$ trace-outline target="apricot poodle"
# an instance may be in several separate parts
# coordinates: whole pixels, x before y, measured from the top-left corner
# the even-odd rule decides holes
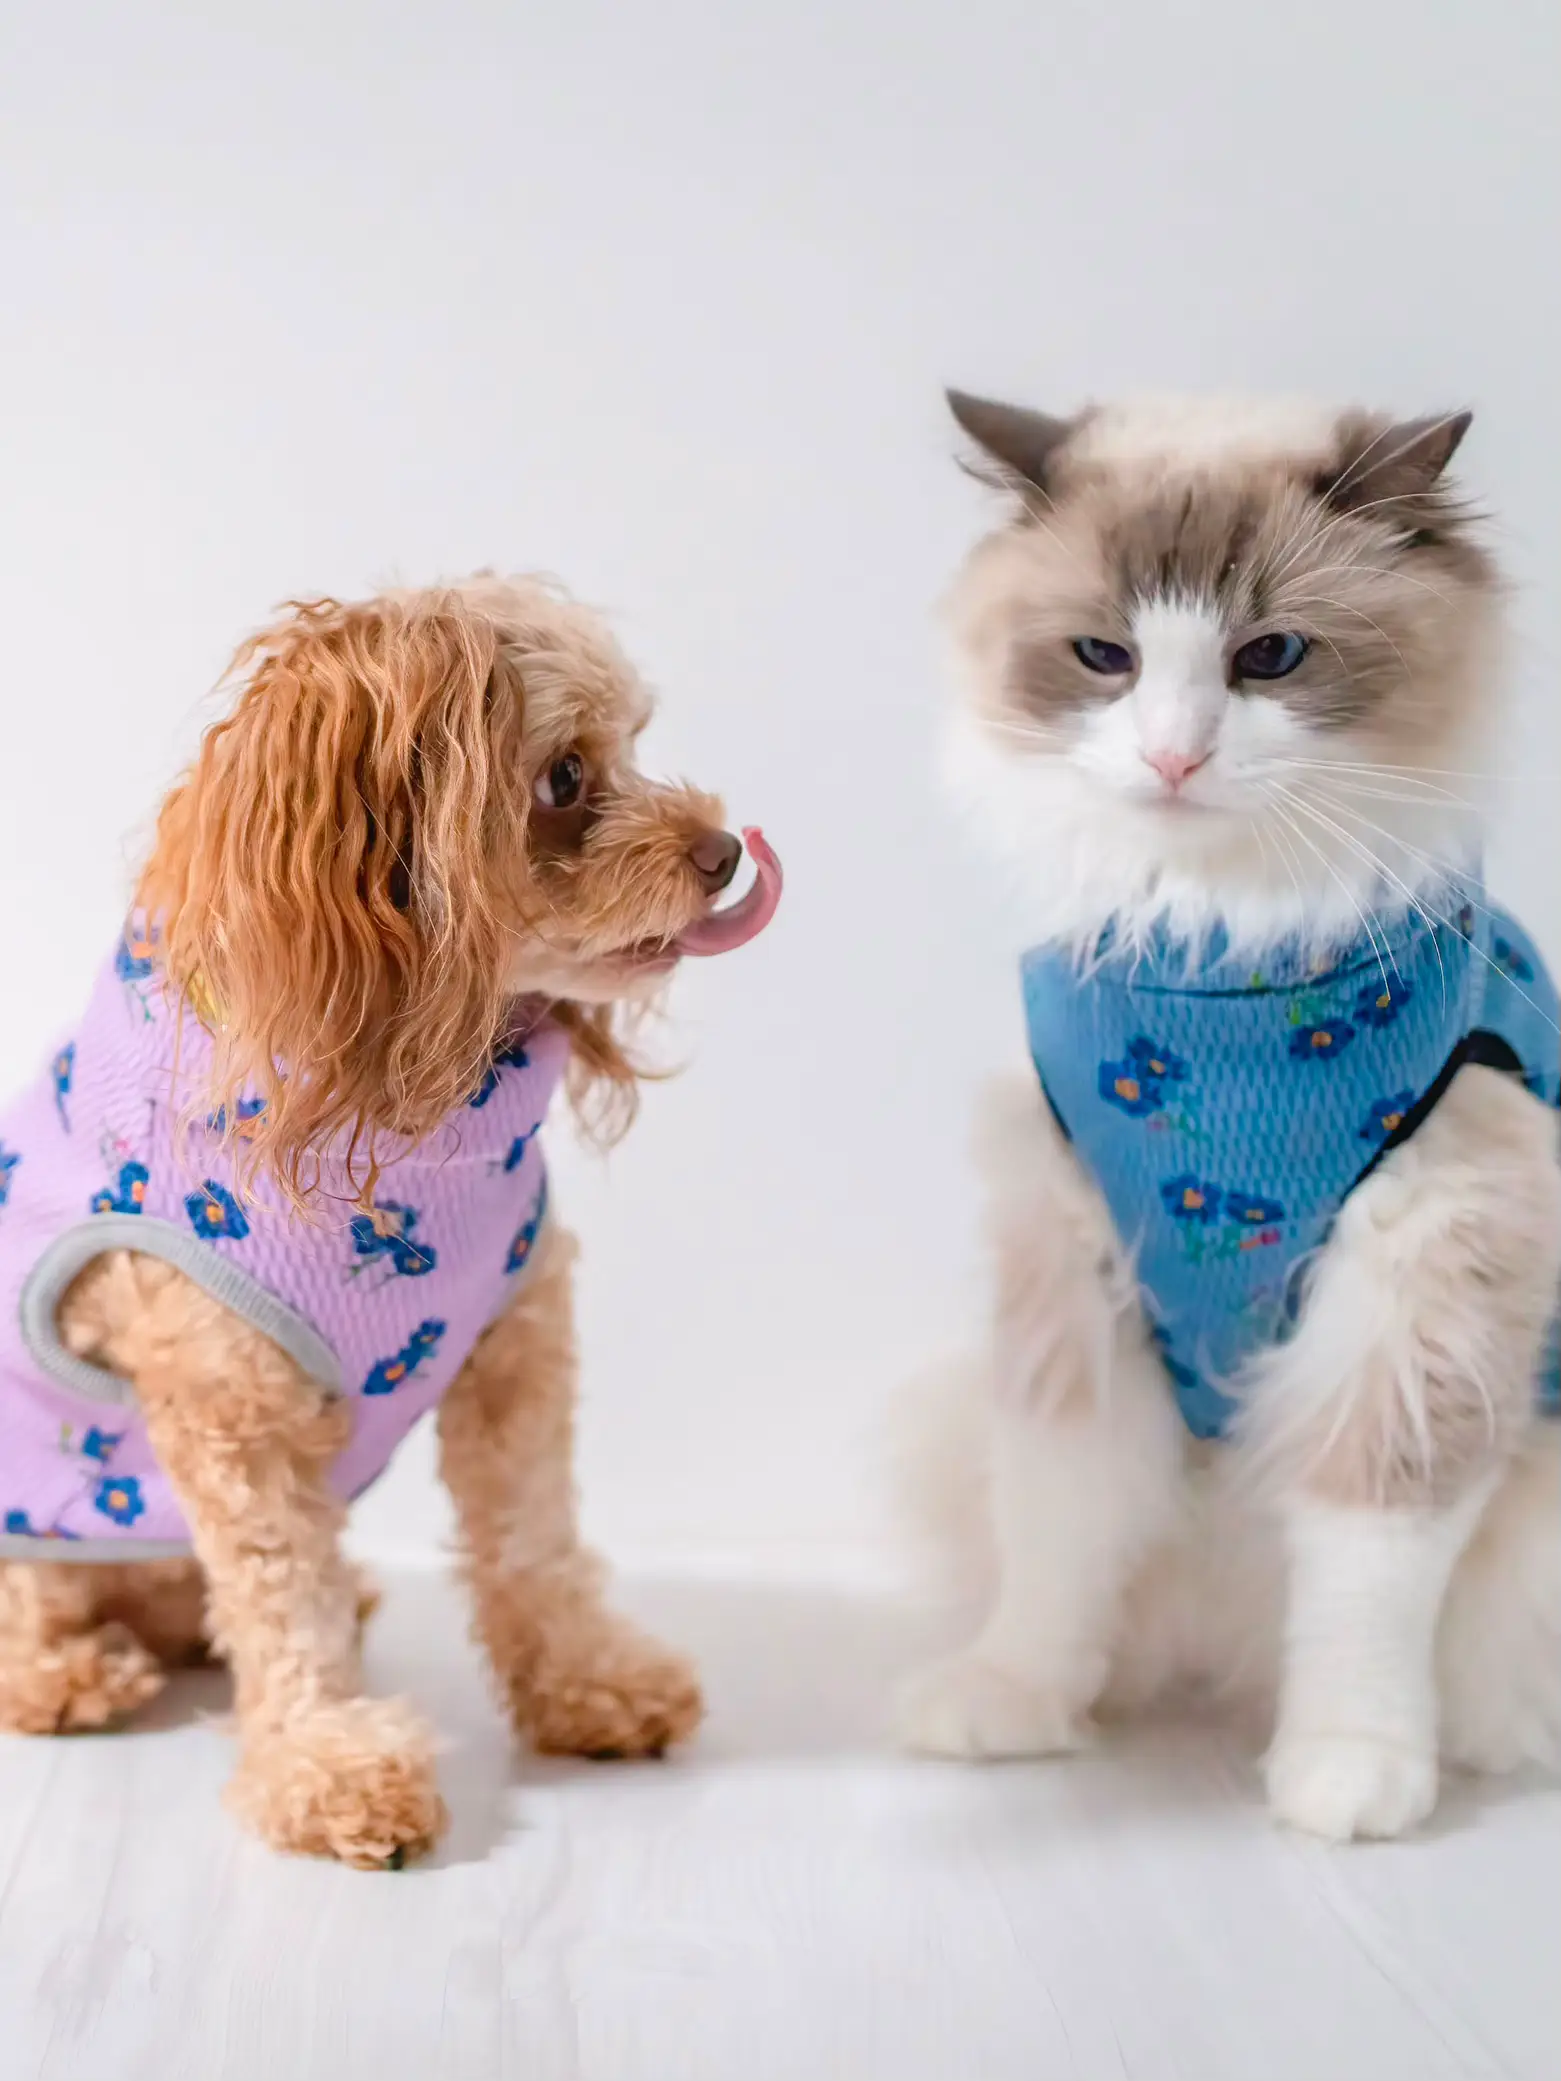
[[[654,1753],[692,1733],[702,1709],[693,1669],[606,1607],[599,1564],[579,1541],[572,1470],[574,1244],[550,1214],[538,1131],[555,1083],[607,1134],[627,1124],[638,1078],[621,1019],[658,992],[681,955],[723,952],[762,930],[779,899],[779,864],[755,831],[750,894],[717,910],[743,853],[711,796],[645,779],[633,757],[650,702],[602,623],[549,584],[483,576],[446,589],[294,604],[234,660],[234,701],[164,805],[131,918],[81,1020],[35,1087],[0,1111],[0,1316],[16,1328],[0,1333],[0,1727],[36,1733],[107,1726],[154,1695],[170,1666],[211,1652],[232,1666],[239,1747],[231,1804],[268,1843],[364,1866],[396,1865],[433,1843],[444,1822],[431,1732],[407,1704],[364,1695],[357,1651],[370,1596],[340,1545],[346,1508],[420,1415],[434,1409],[477,1631],[516,1731],[541,1749],[612,1757]]]

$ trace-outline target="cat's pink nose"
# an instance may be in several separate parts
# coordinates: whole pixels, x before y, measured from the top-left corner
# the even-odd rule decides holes
[[[1143,750],[1141,756],[1173,792],[1179,789],[1189,777],[1207,763],[1210,754],[1206,752],[1189,754],[1167,750]]]

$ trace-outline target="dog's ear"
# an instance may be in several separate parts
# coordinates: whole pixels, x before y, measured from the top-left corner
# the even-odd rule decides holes
[[[493,908],[496,850],[524,843],[521,691],[487,620],[465,611],[456,595],[423,595],[348,606],[330,599],[293,603],[234,658],[237,697],[230,715],[207,732],[192,769],[165,803],[138,900],[159,922],[169,975],[215,1022],[221,1096],[260,1093],[267,1101],[248,1142],[249,1155],[301,1193],[324,1142],[343,1135],[371,1183],[375,1131],[423,1135],[476,1087],[502,1013],[505,926]]]
[[[954,388],[945,393],[951,412],[964,432],[976,443],[986,460],[973,466],[973,473],[1003,488],[1021,490],[1027,486],[1048,494],[1052,489],[1051,474],[1057,454],[1076,429],[1077,421],[974,396]]]

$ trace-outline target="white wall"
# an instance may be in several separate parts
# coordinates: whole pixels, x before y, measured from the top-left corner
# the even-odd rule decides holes
[[[1499,742],[1511,784],[1495,874],[1561,955],[1557,644],[1557,12],[1552,0],[1431,9],[1402,0],[1156,4],[662,0],[657,6],[228,5],[14,8],[0,99],[6,220],[0,248],[0,616],[6,732],[0,850],[8,977],[0,1072],[18,1076],[73,1008],[117,918],[132,837],[195,733],[200,698],[234,640],[282,595],[501,565],[551,567],[607,608],[667,699],[653,754],[727,789],[733,815],[765,822],[789,864],[787,904],[765,942],[678,985],[693,1073],[648,1098],[642,1127],[605,1170],[565,1158],[565,1199],[587,1232],[585,1480],[594,1524],[616,1546],[820,1551],[873,1538],[872,1427],[894,1381],[973,1318],[975,1263],[964,1122],[977,1075],[1018,1050],[1006,931],[936,797],[931,743],[942,696],[928,610],[980,510],[953,468],[938,390],[949,379],[1059,407],[1127,385],[1300,388],[1421,410],[1472,400],[1480,415],[1465,465],[1498,510],[1519,596],[1518,717]],[[412,1454],[366,1507],[371,1537],[422,1545],[444,1525],[427,1455]]]

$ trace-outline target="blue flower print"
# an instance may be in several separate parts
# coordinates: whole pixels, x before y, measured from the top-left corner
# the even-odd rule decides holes
[[[67,1103],[72,1088],[76,1050],[75,1042],[70,1042],[63,1046],[52,1059],[51,1072],[56,1107],[63,1129],[70,1131]]]
[[[526,1134],[514,1138],[503,1161],[502,1170],[506,1175],[518,1169],[523,1161],[527,1150],[539,1130],[534,1128]]]
[[[22,1160],[19,1152],[7,1150],[0,1142],[0,1208],[8,1202],[14,1172]]]
[[[1517,982],[1526,983],[1534,981],[1535,973],[1532,965],[1522,952],[1503,936],[1497,934],[1492,941],[1492,952],[1495,963],[1503,972]]]
[[[114,968],[121,981],[132,982],[146,979],[153,972],[155,945],[150,935],[132,926],[126,928],[115,954]]]
[[[1162,1110],[1164,1105],[1163,1086],[1151,1079],[1146,1079],[1132,1060],[1104,1060],[1099,1064],[1097,1089],[1101,1098],[1134,1118],[1144,1118]]]
[[[414,1239],[412,1232],[419,1217],[415,1209],[390,1201],[376,1204],[372,1212],[353,1216],[350,1229],[354,1252],[365,1262],[384,1257],[389,1259],[398,1276],[420,1276],[435,1270],[438,1253],[432,1244]]]
[[[1359,1131],[1359,1139],[1375,1144],[1381,1144],[1400,1129],[1416,1098],[1412,1089],[1405,1088],[1374,1101]]]
[[[511,1240],[506,1256],[504,1272],[510,1274],[522,1268],[528,1261],[543,1223],[547,1202],[547,1192],[545,1183],[530,1214]]]
[[[1162,1181],[1159,1190],[1167,1213],[1178,1222],[1204,1226],[1212,1225],[1217,1221],[1225,1195],[1222,1188],[1201,1180],[1192,1172],[1184,1172]]]
[[[246,1125],[265,1112],[267,1101],[262,1097],[239,1098],[234,1107],[233,1132],[240,1140],[245,1138]],[[217,1137],[225,1137],[229,1130],[228,1112],[225,1105],[207,1118],[207,1130]]]
[[[117,1524],[126,1525],[133,1524],[147,1509],[141,1493],[139,1481],[134,1477],[122,1476],[118,1477],[108,1476],[100,1482],[93,1496],[94,1507]]]
[[[1165,1083],[1184,1081],[1188,1074],[1188,1062],[1142,1033],[1129,1042],[1124,1059],[1100,1062],[1097,1077],[1098,1096],[1134,1118],[1146,1118],[1165,1109]]]
[[[1259,1194],[1248,1194],[1231,1191],[1225,1194],[1225,1214],[1228,1219],[1243,1226],[1258,1228],[1270,1226],[1285,1219],[1285,1210],[1282,1203]]]
[[[1362,988],[1357,997],[1354,1013],[1355,1021],[1362,1026],[1381,1029],[1393,1023],[1414,994],[1412,985],[1399,976],[1388,977],[1383,975],[1377,983]]]
[[[143,1210],[149,1175],[148,1167],[137,1161],[131,1161],[121,1167],[116,1185],[99,1191],[90,1199],[89,1210],[95,1214],[140,1214]]]
[[[470,1108],[479,1108],[485,1105],[498,1087],[501,1070],[505,1067],[523,1069],[529,1065],[529,1057],[524,1047],[513,1042],[495,1054],[476,1091],[466,1102]]]
[[[104,1465],[109,1463],[124,1434],[109,1434],[92,1425],[81,1440],[80,1451],[84,1456]]]
[[[231,1193],[216,1180],[206,1179],[200,1189],[187,1195],[184,1202],[187,1214],[197,1234],[208,1239],[225,1238],[242,1241],[249,1233],[249,1223],[243,1211]]]
[[[81,1536],[57,1524],[47,1527],[40,1527],[33,1524],[27,1511],[18,1507],[5,1511],[3,1519],[3,1530],[8,1535],[52,1540],[75,1541]]]
[[[437,1350],[448,1326],[441,1320],[428,1319],[419,1324],[404,1347],[392,1358],[378,1361],[368,1374],[362,1391],[367,1396],[381,1396],[391,1393]]]
[[[1290,1056],[1302,1060],[1328,1061],[1337,1059],[1355,1038],[1355,1028],[1350,1022],[1332,1017],[1319,1023],[1300,1026],[1292,1034],[1289,1046]]]
[[[1146,1078],[1158,1082],[1182,1082],[1188,1077],[1189,1066],[1185,1060],[1145,1035],[1139,1035],[1128,1044],[1127,1055]]]
[[[365,1396],[376,1397],[392,1393],[410,1373],[411,1367],[404,1353],[398,1353],[394,1358],[377,1361],[366,1377],[362,1391]]]

